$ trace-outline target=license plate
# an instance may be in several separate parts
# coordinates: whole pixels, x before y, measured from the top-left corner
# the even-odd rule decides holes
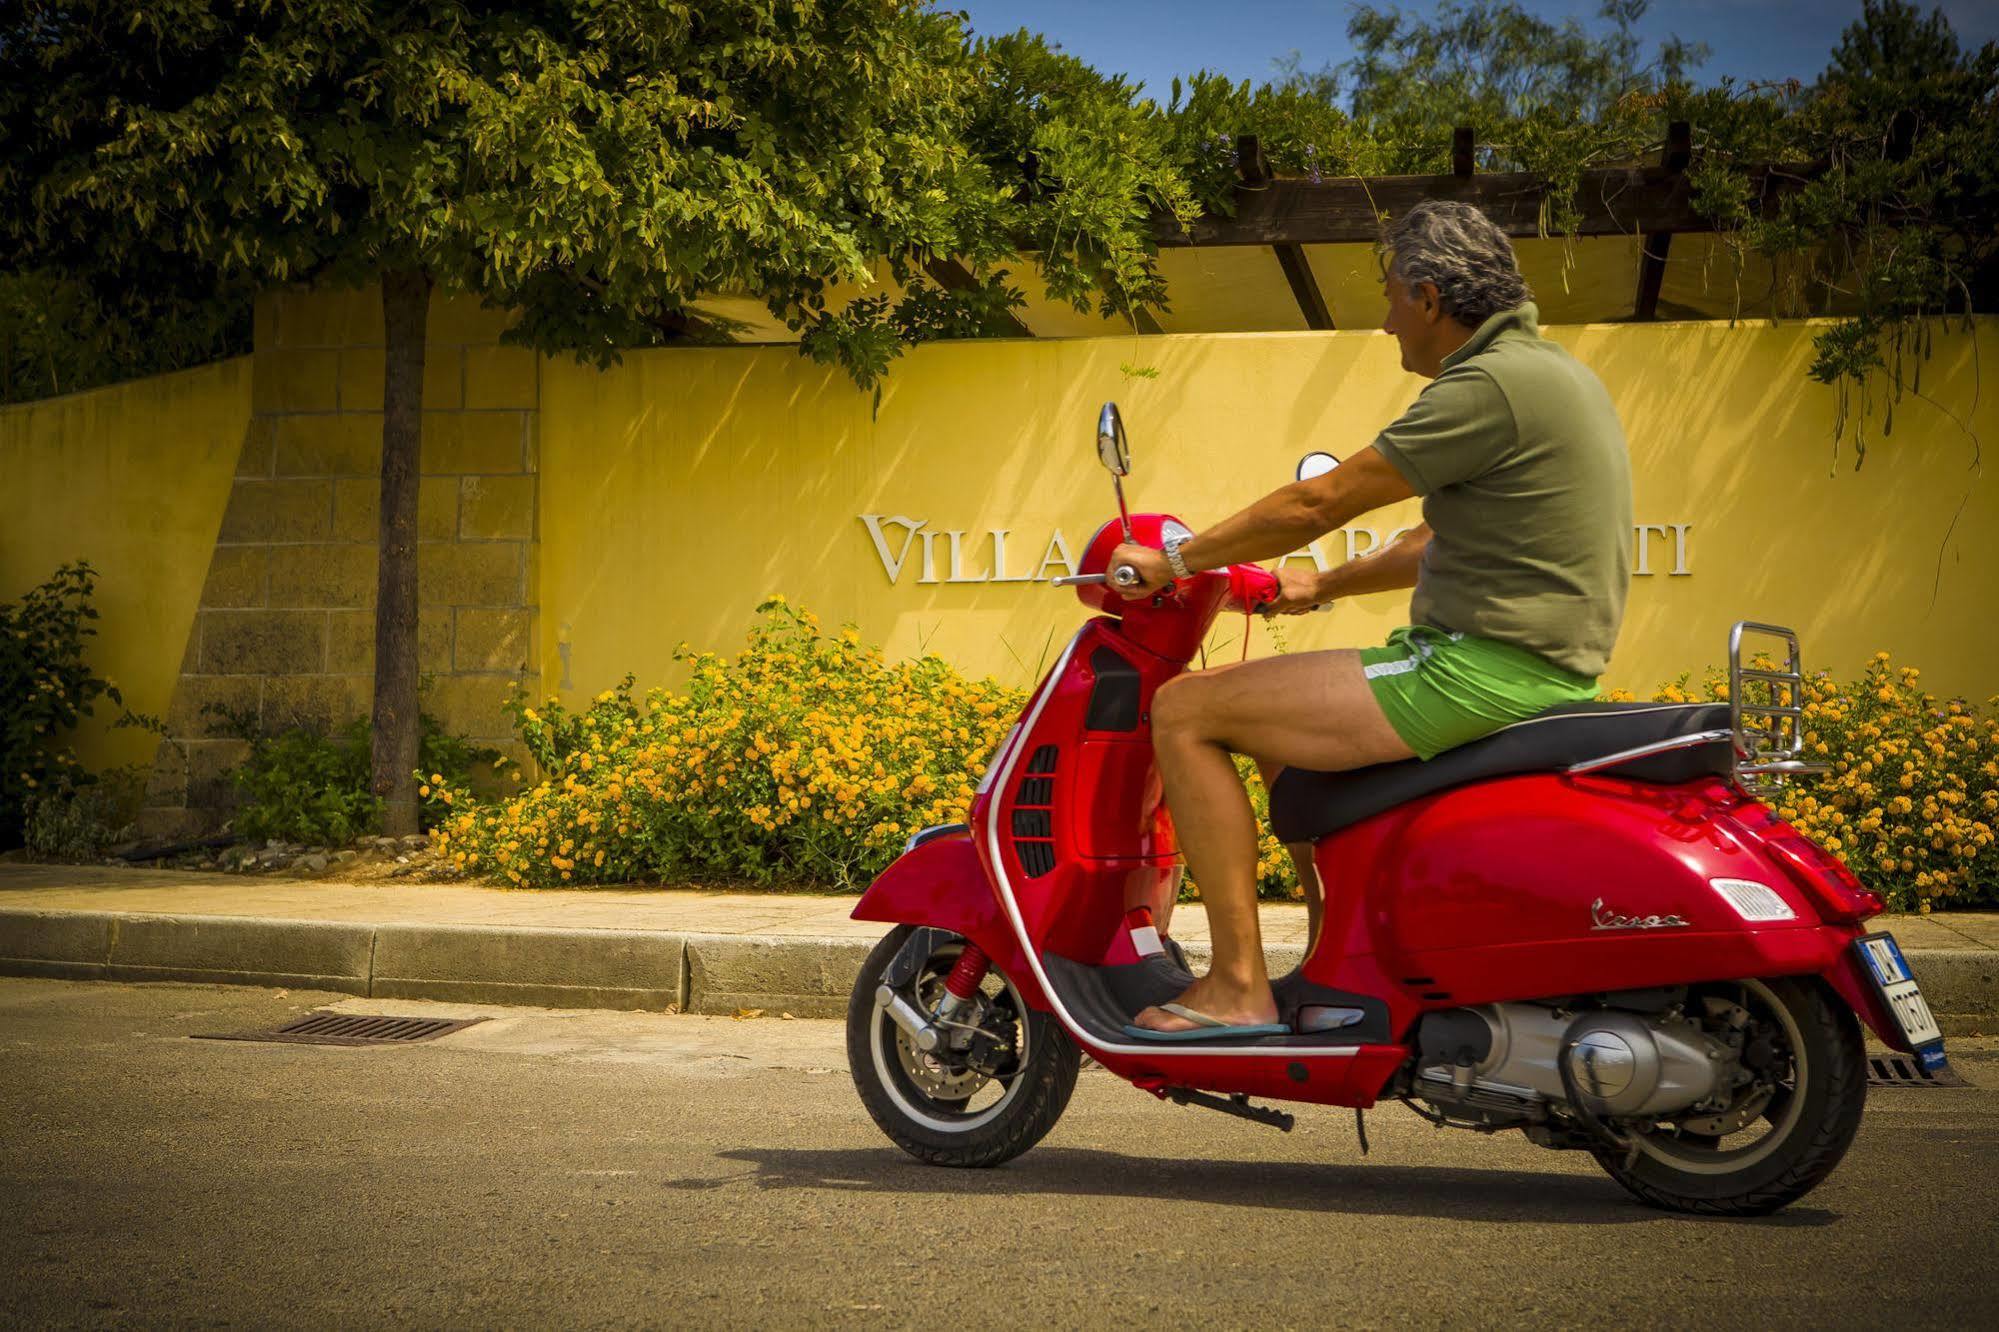
[[[1862,937],[1854,944],[1888,1009],[1911,1047],[1915,1048],[1925,1067],[1934,1068],[1943,1064],[1942,1034],[1898,945],[1891,934],[1879,933]]]

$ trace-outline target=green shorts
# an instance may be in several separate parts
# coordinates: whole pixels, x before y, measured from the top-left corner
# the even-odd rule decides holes
[[[1386,646],[1362,649],[1360,656],[1370,686],[1392,727],[1418,757],[1425,759],[1561,704],[1593,699],[1597,681],[1571,673],[1526,650],[1492,640],[1455,634],[1430,626],[1406,626],[1392,631]]]

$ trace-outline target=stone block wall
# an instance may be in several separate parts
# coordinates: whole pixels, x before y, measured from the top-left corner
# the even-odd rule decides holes
[[[384,352],[379,290],[347,292],[284,290],[263,295],[256,309],[251,420],[166,721],[172,738],[158,749],[144,830],[155,835],[198,832],[219,822],[232,802],[227,776],[248,750],[207,709],[221,707],[267,734],[297,725],[331,728],[371,711]],[[536,450],[540,365],[532,352],[498,345],[507,317],[468,299],[433,297],[426,350],[419,530],[419,640],[424,709],[453,731],[518,756],[500,703],[515,682],[535,679]]]

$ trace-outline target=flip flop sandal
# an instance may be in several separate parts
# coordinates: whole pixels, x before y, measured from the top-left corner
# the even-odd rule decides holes
[[[1130,1024],[1123,1026],[1124,1033],[1141,1039],[1164,1042],[1209,1041],[1273,1035],[1291,1034],[1291,1028],[1281,1023],[1236,1025],[1227,1023],[1178,1003],[1158,1004],[1163,1011],[1195,1023],[1193,1028],[1175,1031],[1159,1031]]]

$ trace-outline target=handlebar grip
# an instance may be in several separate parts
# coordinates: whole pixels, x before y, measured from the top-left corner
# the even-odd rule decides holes
[[[1279,592],[1279,583],[1275,576],[1268,571],[1253,565],[1232,565],[1228,569],[1230,600],[1235,605],[1248,613],[1256,613],[1275,600]]]

